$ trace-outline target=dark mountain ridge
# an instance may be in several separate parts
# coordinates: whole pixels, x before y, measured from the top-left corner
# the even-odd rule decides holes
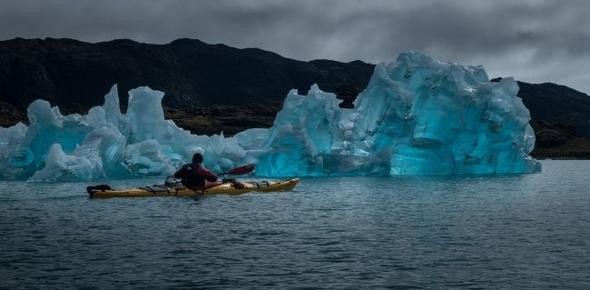
[[[104,95],[114,83],[118,83],[120,96],[125,107],[127,90],[144,85],[166,92],[165,106],[182,108],[218,104],[229,104],[233,105],[266,102],[281,102],[289,89],[295,88],[304,92],[315,82],[324,90],[332,90],[341,84],[346,83],[363,89],[375,66],[358,61],[347,63],[325,60],[317,60],[306,62],[289,59],[274,53],[254,48],[239,49],[220,44],[212,45],[194,39],[179,39],[167,44],[146,44],[124,39],[92,44],[70,39],[48,39],[16,39],[0,42],[0,100],[22,109],[37,98],[44,98],[66,110],[78,111],[102,103]]]
[[[43,98],[59,106],[63,113],[86,112],[90,107],[102,104],[104,95],[117,82],[123,108],[127,107],[127,90],[144,85],[166,92],[164,103],[166,115],[181,126],[199,134],[225,133],[230,135],[250,127],[270,127],[288,90],[295,88],[304,94],[314,82],[324,91],[334,92],[349,105],[357,92],[365,88],[375,65],[358,61],[346,63],[328,60],[299,61],[283,57],[275,53],[255,48],[236,49],[222,44],[211,45],[195,39],[179,39],[167,44],[147,44],[124,39],[95,43],[90,43],[69,39],[27,39],[18,38],[0,42],[0,125],[8,126],[20,121],[26,121],[26,108],[34,99]],[[530,111],[537,138],[536,157],[590,157],[590,96],[567,87],[550,83],[536,84],[518,82],[520,88],[519,95]]]

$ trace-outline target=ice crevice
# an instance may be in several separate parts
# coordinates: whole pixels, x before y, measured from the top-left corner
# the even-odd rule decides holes
[[[183,163],[187,163],[195,152],[205,153],[205,166],[218,173],[248,163],[256,163],[256,175],[268,177],[310,176],[498,174],[539,172],[542,166],[528,154],[534,149],[535,135],[529,123],[530,113],[517,95],[519,85],[510,77],[497,82],[491,82],[482,66],[466,66],[438,61],[422,53],[411,51],[400,54],[395,62],[377,65],[367,87],[355,100],[353,109],[339,108],[337,96],[322,91],[314,84],[307,95],[300,95],[295,89],[289,92],[271,128],[252,128],[227,138],[222,134],[210,136],[193,135],[165,118],[161,103],[164,93],[143,86],[129,91],[128,113],[121,114],[116,84],[105,97],[104,105],[91,108],[86,115],[73,114],[64,116],[59,109],[42,100],[35,100],[28,108],[29,127],[21,123],[8,128],[0,128],[0,179],[54,182],[107,179],[170,174]]]

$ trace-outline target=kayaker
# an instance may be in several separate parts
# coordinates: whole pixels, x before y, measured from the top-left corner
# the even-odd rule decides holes
[[[207,188],[218,185],[222,183],[221,181],[217,181],[218,177],[202,165],[203,159],[203,155],[200,153],[195,153],[192,159],[192,163],[187,164],[182,166],[174,175],[175,178],[180,178],[183,185],[191,189],[202,189]]]

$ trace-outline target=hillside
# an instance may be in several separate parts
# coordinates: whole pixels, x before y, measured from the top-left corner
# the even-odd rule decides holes
[[[68,39],[48,39],[43,40],[37,39],[16,39],[0,42],[0,100],[13,105],[19,109],[24,109],[33,100],[42,97],[67,110],[76,111],[102,103],[104,95],[114,83],[119,83],[120,95],[125,95],[129,89],[144,85],[166,92],[165,105],[178,108],[193,107],[215,104],[244,104],[269,102],[281,102],[288,90],[294,88],[305,91],[314,83],[318,83],[322,89],[332,90],[341,84],[350,84],[364,89],[373,69],[373,65],[358,61],[347,63],[324,60],[305,62],[285,58],[277,54],[258,49],[238,49],[222,45],[209,45],[198,40],[180,39],[164,45],[147,44],[126,40],[116,40],[94,44]]]
[[[164,104],[167,116],[183,127],[199,134],[225,133],[230,135],[250,127],[270,127],[283,99],[290,89],[295,88],[304,94],[314,82],[323,90],[336,93],[349,99],[365,87],[375,65],[357,61],[346,63],[328,60],[298,61],[256,48],[239,49],[219,44],[213,45],[192,39],[180,39],[164,45],[140,43],[126,39],[97,43],[88,43],[70,39],[24,39],[19,38],[0,42],[0,125],[8,126],[20,121],[26,121],[26,106],[39,97],[59,106],[63,113],[84,112],[93,106],[102,104],[104,95],[114,83],[118,83],[123,109],[127,106],[127,90],[144,85],[165,92]],[[533,155],[540,157],[590,158],[590,96],[564,86],[549,83],[535,84],[519,82],[520,90],[519,95],[531,112],[533,125],[537,135],[537,148]]]

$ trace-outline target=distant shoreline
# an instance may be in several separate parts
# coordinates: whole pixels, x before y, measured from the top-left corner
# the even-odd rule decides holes
[[[576,158],[578,157],[559,157],[561,156],[553,157],[536,157],[532,156],[536,159],[539,160],[590,160],[590,157],[582,157]]]

